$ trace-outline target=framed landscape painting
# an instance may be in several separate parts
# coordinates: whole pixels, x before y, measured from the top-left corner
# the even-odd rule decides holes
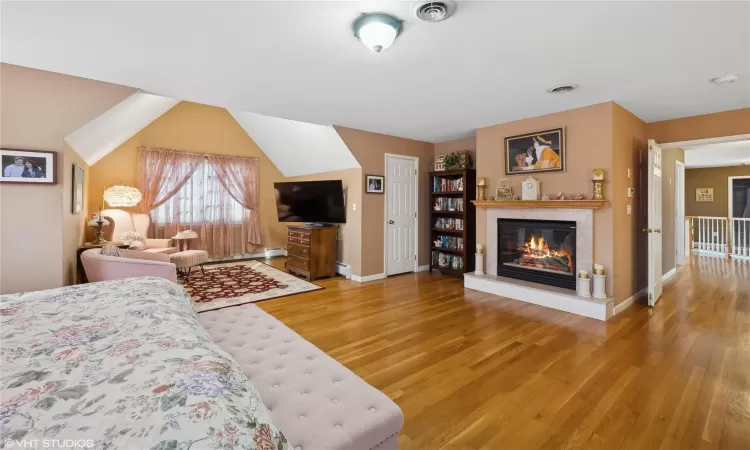
[[[53,185],[56,184],[56,152],[9,149],[0,149],[0,170],[0,183],[39,184]]]
[[[564,171],[565,167],[564,128],[553,129],[505,138],[506,158],[506,175]]]
[[[72,208],[72,213],[75,214],[82,212],[84,197],[84,182],[85,172],[83,168],[73,163],[73,171],[72,175],[73,177]]]

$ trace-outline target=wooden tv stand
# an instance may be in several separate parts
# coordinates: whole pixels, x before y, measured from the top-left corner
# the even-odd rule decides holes
[[[337,242],[336,237],[337,227],[288,226],[287,245],[287,252],[288,256],[286,267],[289,272],[305,278],[310,281],[323,277],[333,277],[336,273],[336,250]]]

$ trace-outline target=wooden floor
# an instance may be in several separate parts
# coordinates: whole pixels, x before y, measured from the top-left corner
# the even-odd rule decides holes
[[[665,285],[664,294],[655,309],[636,304],[607,323],[462,288],[461,280],[425,273],[404,275],[362,284],[340,278],[318,281],[324,290],[262,302],[258,305],[388,395],[404,410],[405,418],[400,450],[477,449],[750,449],[750,262],[729,264],[716,258],[700,257],[693,266],[685,266]],[[275,259],[271,264],[281,267],[284,260]]]

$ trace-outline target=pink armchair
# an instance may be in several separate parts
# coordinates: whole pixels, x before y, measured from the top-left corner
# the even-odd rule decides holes
[[[120,242],[123,234],[127,232],[136,232],[145,237],[148,236],[148,231],[151,219],[148,214],[132,213],[118,209],[106,209],[102,211],[102,216],[109,220],[110,225],[104,228],[104,238],[109,241]],[[145,252],[170,254],[178,251],[177,247],[172,246],[172,239],[146,239],[146,245]]]
[[[169,262],[169,254],[149,253],[130,250],[125,250],[126,257],[119,257],[102,255],[100,247],[84,251],[81,255],[81,261],[89,281],[93,282],[145,276],[161,277],[176,283],[177,277],[175,264]]]

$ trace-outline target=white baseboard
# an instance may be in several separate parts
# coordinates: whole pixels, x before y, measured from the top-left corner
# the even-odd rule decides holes
[[[430,266],[428,265],[422,265],[424,266],[419,266],[417,272],[421,272],[428,271]]]
[[[669,279],[673,277],[676,273],[676,267],[673,268],[662,276],[662,282],[666,282]]]
[[[637,292],[632,296],[624,301],[614,306],[614,316],[622,312],[631,306],[635,301],[641,297],[646,295],[648,288],[646,287]]]
[[[359,282],[368,282],[382,279],[386,278],[386,277],[385,273],[379,273],[381,274],[377,274],[364,276],[351,275],[351,280]]]

